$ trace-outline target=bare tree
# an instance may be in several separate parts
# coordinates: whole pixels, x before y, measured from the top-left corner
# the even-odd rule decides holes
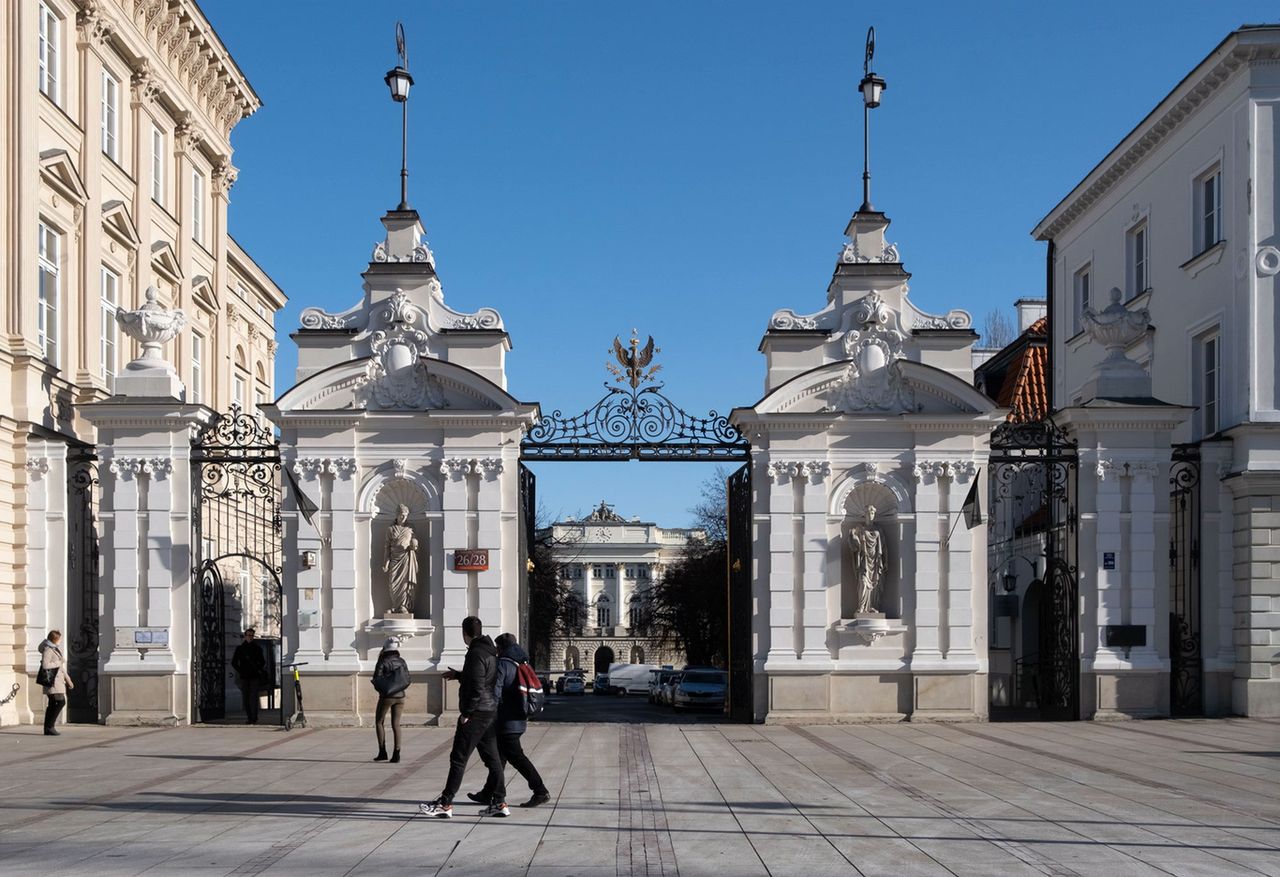
[[[984,347],[998,349],[1004,347],[1013,341],[1016,337],[1013,323],[1005,313],[997,309],[992,309],[985,317],[982,343]]]
[[[566,559],[574,553],[565,550],[580,540],[557,535],[545,507],[540,505],[535,515],[535,539],[529,550],[529,558],[533,565],[528,576],[529,641],[526,646],[536,666],[548,667],[550,641],[553,636],[567,634],[571,628],[581,626],[584,609],[582,598],[568,582],[564,574]]]

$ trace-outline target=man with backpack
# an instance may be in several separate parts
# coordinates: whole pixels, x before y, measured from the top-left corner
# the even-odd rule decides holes
[[[494,695],[498,702],[497,715],[486,736],[496,740],[496,745],[503,767],[509,762],[528,783],[533,794],[530,800],[519,806],[527,808],[536,807],[550,800],[549,792],[535,767],[522,749],[521,738],[527,727],[527,718],[541,710],[545,701],[545,694],[536,673],[528,662],[528,655],[512,634],[504,633],[497,638],[495,643],[499,650],[498,671],[494,686]],[[468,793],[468,797],[477,803],[491,805],[495,799],[495,789],[487,782],[479,793]]]

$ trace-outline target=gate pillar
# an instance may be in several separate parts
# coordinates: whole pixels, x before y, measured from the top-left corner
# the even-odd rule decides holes
[[[1190,409],[1166,404],[1128,404],[1096,401],[1061,411],[1054,418],[1079,444],[1079,479],[1080,715],[1099,719],[1169,715],[1170,709],[1170,574],[1167,551],[1170,544],[1169,493],[1173,430],[1187,419]]]

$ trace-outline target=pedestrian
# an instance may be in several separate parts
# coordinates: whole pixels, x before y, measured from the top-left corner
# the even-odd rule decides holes
[[[238,685],[241,691],[246,715],[246,724],[257,724],[260,704],[260,693],[266,672],[266,656],[255,642],[256,630],[251,627],[244,630],[243,641],[233,653],[232,666],[237,675]]]
[[[499,650],[499,667],[494,689],[498,704],[497,716],[488,734],[496,739],[497,749],[504,768],[509,762],[528,783],[533,794],[530,800],[519,806],[527,808],[536,807],[550,800],[550,795],[536,768],[522,749],[521,738],[527,727],[524,697],[520,690],[518,679],[520,665],[528,663],[529,656],[512,634],[505,633],[496,638],[495,644]],[[470,800],[487,805],[493,803],[493,789],[487,784],[479,793],[467,793]]]
[[[63,634],[57,630],[51,630],[44,641],[38,646],[41,656],[40,675],[36,678],[43,685],[43,692],[48,699],[44,720],[44,734],[51,736],[61,735],[55,726],[66,703],[66,691],[75,687],[66,670],[65,660],[59,645]]]
[[[494,692],[498,668],[498,649],[488,636],[483,635],[481,619],[469,615],[462,623],[463,640],[468,647],[462,671],[448,668],[442,678],[460,681],[458,699],[460,715],[456,727],[450,759],[450,767],[445,788],[437,799],[419,804],[421,812],[437,818],[453,818],[452,802],[460,787],[468,760],[477,747],[482,760],[489,770],[489,778],[486,785],[492,791],[492,802],[481,812],[482,816],[509,816],[510,812],[505,802],[505,787],[502,765],[493,737],[485,735],[495,719],[497,704]]]
[[[375,718],[375,728],[378,745],[378,753],[374,761],[400,762],[401,744],[401,718],[404,708],[407,689],[411,682],[408,666],[400,654],[401,640],[393,636],[386,639],[377,660],[371,681],[379,694]],[[389,760],[386,750],[384,720],[390,715],[393,738],[393,752]]]

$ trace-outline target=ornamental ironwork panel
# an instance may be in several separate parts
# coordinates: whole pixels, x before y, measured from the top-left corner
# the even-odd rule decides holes
[[[728,478],[727,489],[728,637],[729,699],[729,716],[734,721],[749,722],[754,720],[752,675],[754,660],[752,645],[752,492],[749,462],[741,467]]]
[[[100,598],[100,554],[96,520],[99,483],[97,476],[97,458],[92,448],[71,448],[68,457],[67,479],[68,499],[67,541],[68,599],[67,613],[70,629],[68,639],[68,665],[75,686],[67,693],[68,721],[80,723],[95,723],[99,722],[98,673],[101,605]]]
[[[634,330],[628,348],[616,337],[611,352],[615,360],[606,364],[617,386],[605,383],[607,394],[594,405],[578,415],[566,416],[559,409],[540,419],[521,444],[522,460],[658,460],[687,461],[748,460],[749,444],[727,418],[712,409],[705,418],[690,415],[662,392],[663,386],[655,377],[662,367],[653,361],[658,351],[651,335],[643,349]]]
[[[993,593],[1006,590],[1005,580],[1023,591],[1023,608],[1017,626],[1018,635],[1011,642],[1013,708],[1037,708],[1041,718],[1055,720],[1079,719],[1079,682],[1080,654],[1077,486],[1078,458],[1076,443],[1048,417],[1040,421],[1002,423],[992,434],[988,473],[989,506],[988,529],[988,567],[993,578],[989,584]]]
[[[1203,713],[1203,663],[1201,629],[1200,508],[1200,449],[1194,445],[1174,445],[1170,477],[1170,603],[1171,713],[1176,716],[1199,715]]]
[[[192,443],[193,539],[195,593],[192,602],[192,697],[196,720],[209,721],[226,717],[229,657],[246,627],[254,627],[261,641],[278,641],[283,637],[281,462],[279,445],[269,422],[234,405],[228,412],[219,415],[196,435]]]

